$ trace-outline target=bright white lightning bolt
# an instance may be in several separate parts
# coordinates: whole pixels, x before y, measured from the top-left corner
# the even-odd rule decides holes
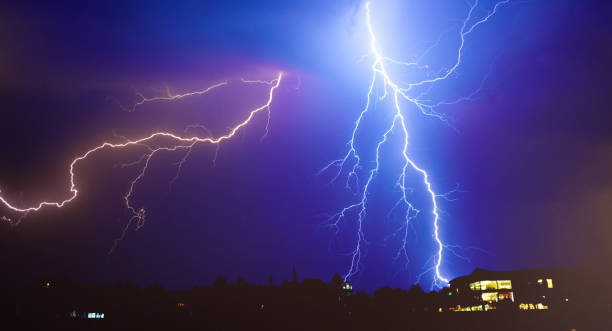
[[[21,220],[30,213],[39,211],[44,207],[52,207],[61,208],[75,199],[79,193],[75,180],[76,165],[85,160],[91,155],[105,149],[122,149],[132,147],[144,148],[145,152],[137,161],[120,165],[124,167],[143,164],[136,177],[129,184],[129,188],[123,197],[124,203],[132,215],[122,233],[121,240],[132,223],[136,222],[137,229],[144,225],[146,210],[133,205],[131,200],[135,187],[145,175],[151,160],[157,153],[166,151],[170,152],[182,150],[187,152],[178,164],[177,176],[181,166],[186,160],[193,147],[199,143],[207,143],[219,146],[221,142],[232,138],[240,129],[249,124],[256,114],[263,111],[269,112],[273,99],[275,90],[279,87],[283,75],[281,71],[273,81],[245,81],[247,82],[262,83],[270,86],[266,103],[251,110],[245,120],[234,126],[224,135],[216,137],[209,136],[203,137],[196,135],[179,135],[169,132],[156,132],[142,138],[132,140],[122,137],[125,142],[119,143],[106,142],[94,147],[72,160],[69,167],[70,181],[69,191],[70,195],[65,199],[54,201],[44,201],[29,207],[19,207],[11,203],[0,194],[0,203],[10,210],[21,215],[15,224]],[[170,101],[189,96],[201,95],[217,87],[228,84],[224,82],[211,86],[205,90],[167,97],[145,98],[138,105],[159,100],[166,100]],[[3,215],[0,219],[10,223],[14,221]]]
[[[452,247],[443,243],[440,234],[438,198],[443,196],[434,191],[429,174],[410,157],[408,151],[408,132],[406,119],[399,101],[406,101],[416,107],[423,115],[430,116],[446,121],[444,116],[435,111],[438,106],[450,105],[469,100],[480,91],[481,87],[468,96],[452,101],[433,102],[422,98],[436,83],[448,79],[460,67],[466,37],[474,31],[476,27],[489,20],[501,5],[508,3],[510,0],[498,1],[488,14],[472,23],[474,10],[478,5],[478,0],[471,4],[460,29],[459,37],[460,41],[455,62],[450,68],[437,73],[433,77],[407,83],[402,85],[393,79],[385,65],[389,63],[405,68],[428,70],[428,66],[420,63],[421,60],[413,62],[400,61],[384,56],[379,50],[375,33],[371,23],[370,3],[365,3],[366,21],[370,42],[370,51],[368,55],[373,58],[371,79],[365,105],[356,120],[348,143],[349,149],[343,158],[333,161],[319,172],[323,172],[332,167],[338,167],[338,171],[331,182],[336,180],[347,166],[348,173],[345,186],[350,189],[353,181],[359,188],[358,171],[364,166],[355,141],[365,115],[370,110],[376,84],[381,80],[384,87],[384,93],[379,99],[384,99],[391,94],[393,103],[393,116],[390,124],[376,143],[375,154],[375,166],[367,171],[365,183],[358,189],[359,200],[345,207],[329,219],[331,225],[337,229],[341,221],[351,213],[356,212],[357,229],[350,267],[344,277],[346,281],[359,272],[360,261],[362,256],[362,248],[365,238],[363,226],[366,217],[369,188],[379,171],[381,162],[380,155],[381,146],[387,141],[389,134],[399,129],[403,138],[403,143],[400,152],[403,163],[397,182],[401,192],[401,197],[398,203],[405,206],[404,223],[401,228],[402,236],[401,247],[394,258],[404,255],[407,260],[408,229],[411,221],[420,212],[408,199],[408,187],[406,181],[407,171],[413,171],[421,176],[432,206],[431,213],[433,228],[433,235],[437,248],[436,252],[429,260],[431,264],[422,274],[417,276],[417,282],[425,273],[433,272],[433,286],[442,287],[448,285],[448,279],[441,274],[441,267],[446,247],[452,254],[456,254]],[[427,87],[426,92],[416,93],[415,87]],[[352,166],[348,166],[350,162],[354,162]]]

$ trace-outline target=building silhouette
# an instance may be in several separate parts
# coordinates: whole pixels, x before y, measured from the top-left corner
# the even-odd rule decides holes
[[[450,304],[447,309],[451,311],[535,310],[546,310],[559,308],[569,303],[570,299],[572,286],[578,279],[576,274],[567,270],[559,269],[539,269],[508,271],[492,271],[477,268],[469,275],[456,278],[450,281],[450,288],[447,292]]]

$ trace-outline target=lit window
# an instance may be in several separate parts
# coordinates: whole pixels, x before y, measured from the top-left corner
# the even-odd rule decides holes
[[[474,291],[487,290],[495,290],[499,288],[498,286],[498,282],[494,280],[481,280],[483,281],[473,282],[475,283],[470,283],[470,289]]]
[[[548,289],[549,288],[553,288],[553,283],[552,279],[546,279]]]
[[[537,309],[540,310],[545,310],[550,308],[548,306],[541,303],[534,304],[530,303],[529,304],[525,303],[520,303],[519,305],[519,309],[524,310],[533,310]]]
[[[539,279],[537,280],[538,284],[543,284],[543,279]]]
[[[482,306],[478,305],[480,306],[465,307],[457,306],[458,307],[454,310],[457,311],[463,311],[461,312],[468,311],[482,311]],[[450,309],[448,310],[452,310],[454,309]]]
[[[498,280],[499,289],[512,289],[512,287],[511,280]]]
[[[502,301],[505,300],[512,300],[510,301],[514,302],[513,292],[502,292],[498,294],[498,300]]]
[[[483,310],[487,311],[491,310],[495,310],[497,308],[493,305],[485,304],[484,307],[485,309]]]
[[[495,301],[496,302],[498,301],[498,297],[497,292],[485,292],[480,296],[482,296],[482,300],[486,302],[491,302]]]
[[[104,317],[104,313],[97,313],[93,312],[91,313],[87,313],[87,318],[90,319],[103,319]]]
[[[497,281],[485,280],[480,282],[481,284],[481,289],[484,290],[498,289],[498,286]]]

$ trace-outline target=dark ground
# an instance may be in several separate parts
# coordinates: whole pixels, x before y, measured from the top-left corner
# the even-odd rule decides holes
[[[444,291],[425,293],[417,285],[406,291],[400,289],[380,288],[372,296],[361,292],[348,296],[340,291],[341,278],[336,276],[328,283],[315,279],[305,279],[301,282],[284,281],[280,286],[253,286],[241,279],[229,284],[221,276],[210,286],[198,286],[189,291],[167,291],[157,284],[141,289],[131,282],[118,282],[112,285],[100,285],[79,283],[62,276],[45,280],[17,299],[3,294],[0,320],[4,330],[47,330],[52,329],[75,330],[183,330],[431,330],[612,330],[610,298],[602,292],[586,295],[570,305],[552,307],[547,311],[437,312],[439,308],[453,305]],[[73,311],[79,314],[86,312],[104,312],[105,318],[96,320],[69,317]]]

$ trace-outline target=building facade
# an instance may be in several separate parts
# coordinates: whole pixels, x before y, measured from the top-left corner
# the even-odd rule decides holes
[[[506,311],[529,310],[547,310],[561,307],[570,301],[569,285],[573,283],[575,276],[570,272],[560,269],[539,269],[508,271],[493,271],[476,268],[472,274],[454,279],[450,283],[448,293],[450,305],[445,308],[449,311]]]

